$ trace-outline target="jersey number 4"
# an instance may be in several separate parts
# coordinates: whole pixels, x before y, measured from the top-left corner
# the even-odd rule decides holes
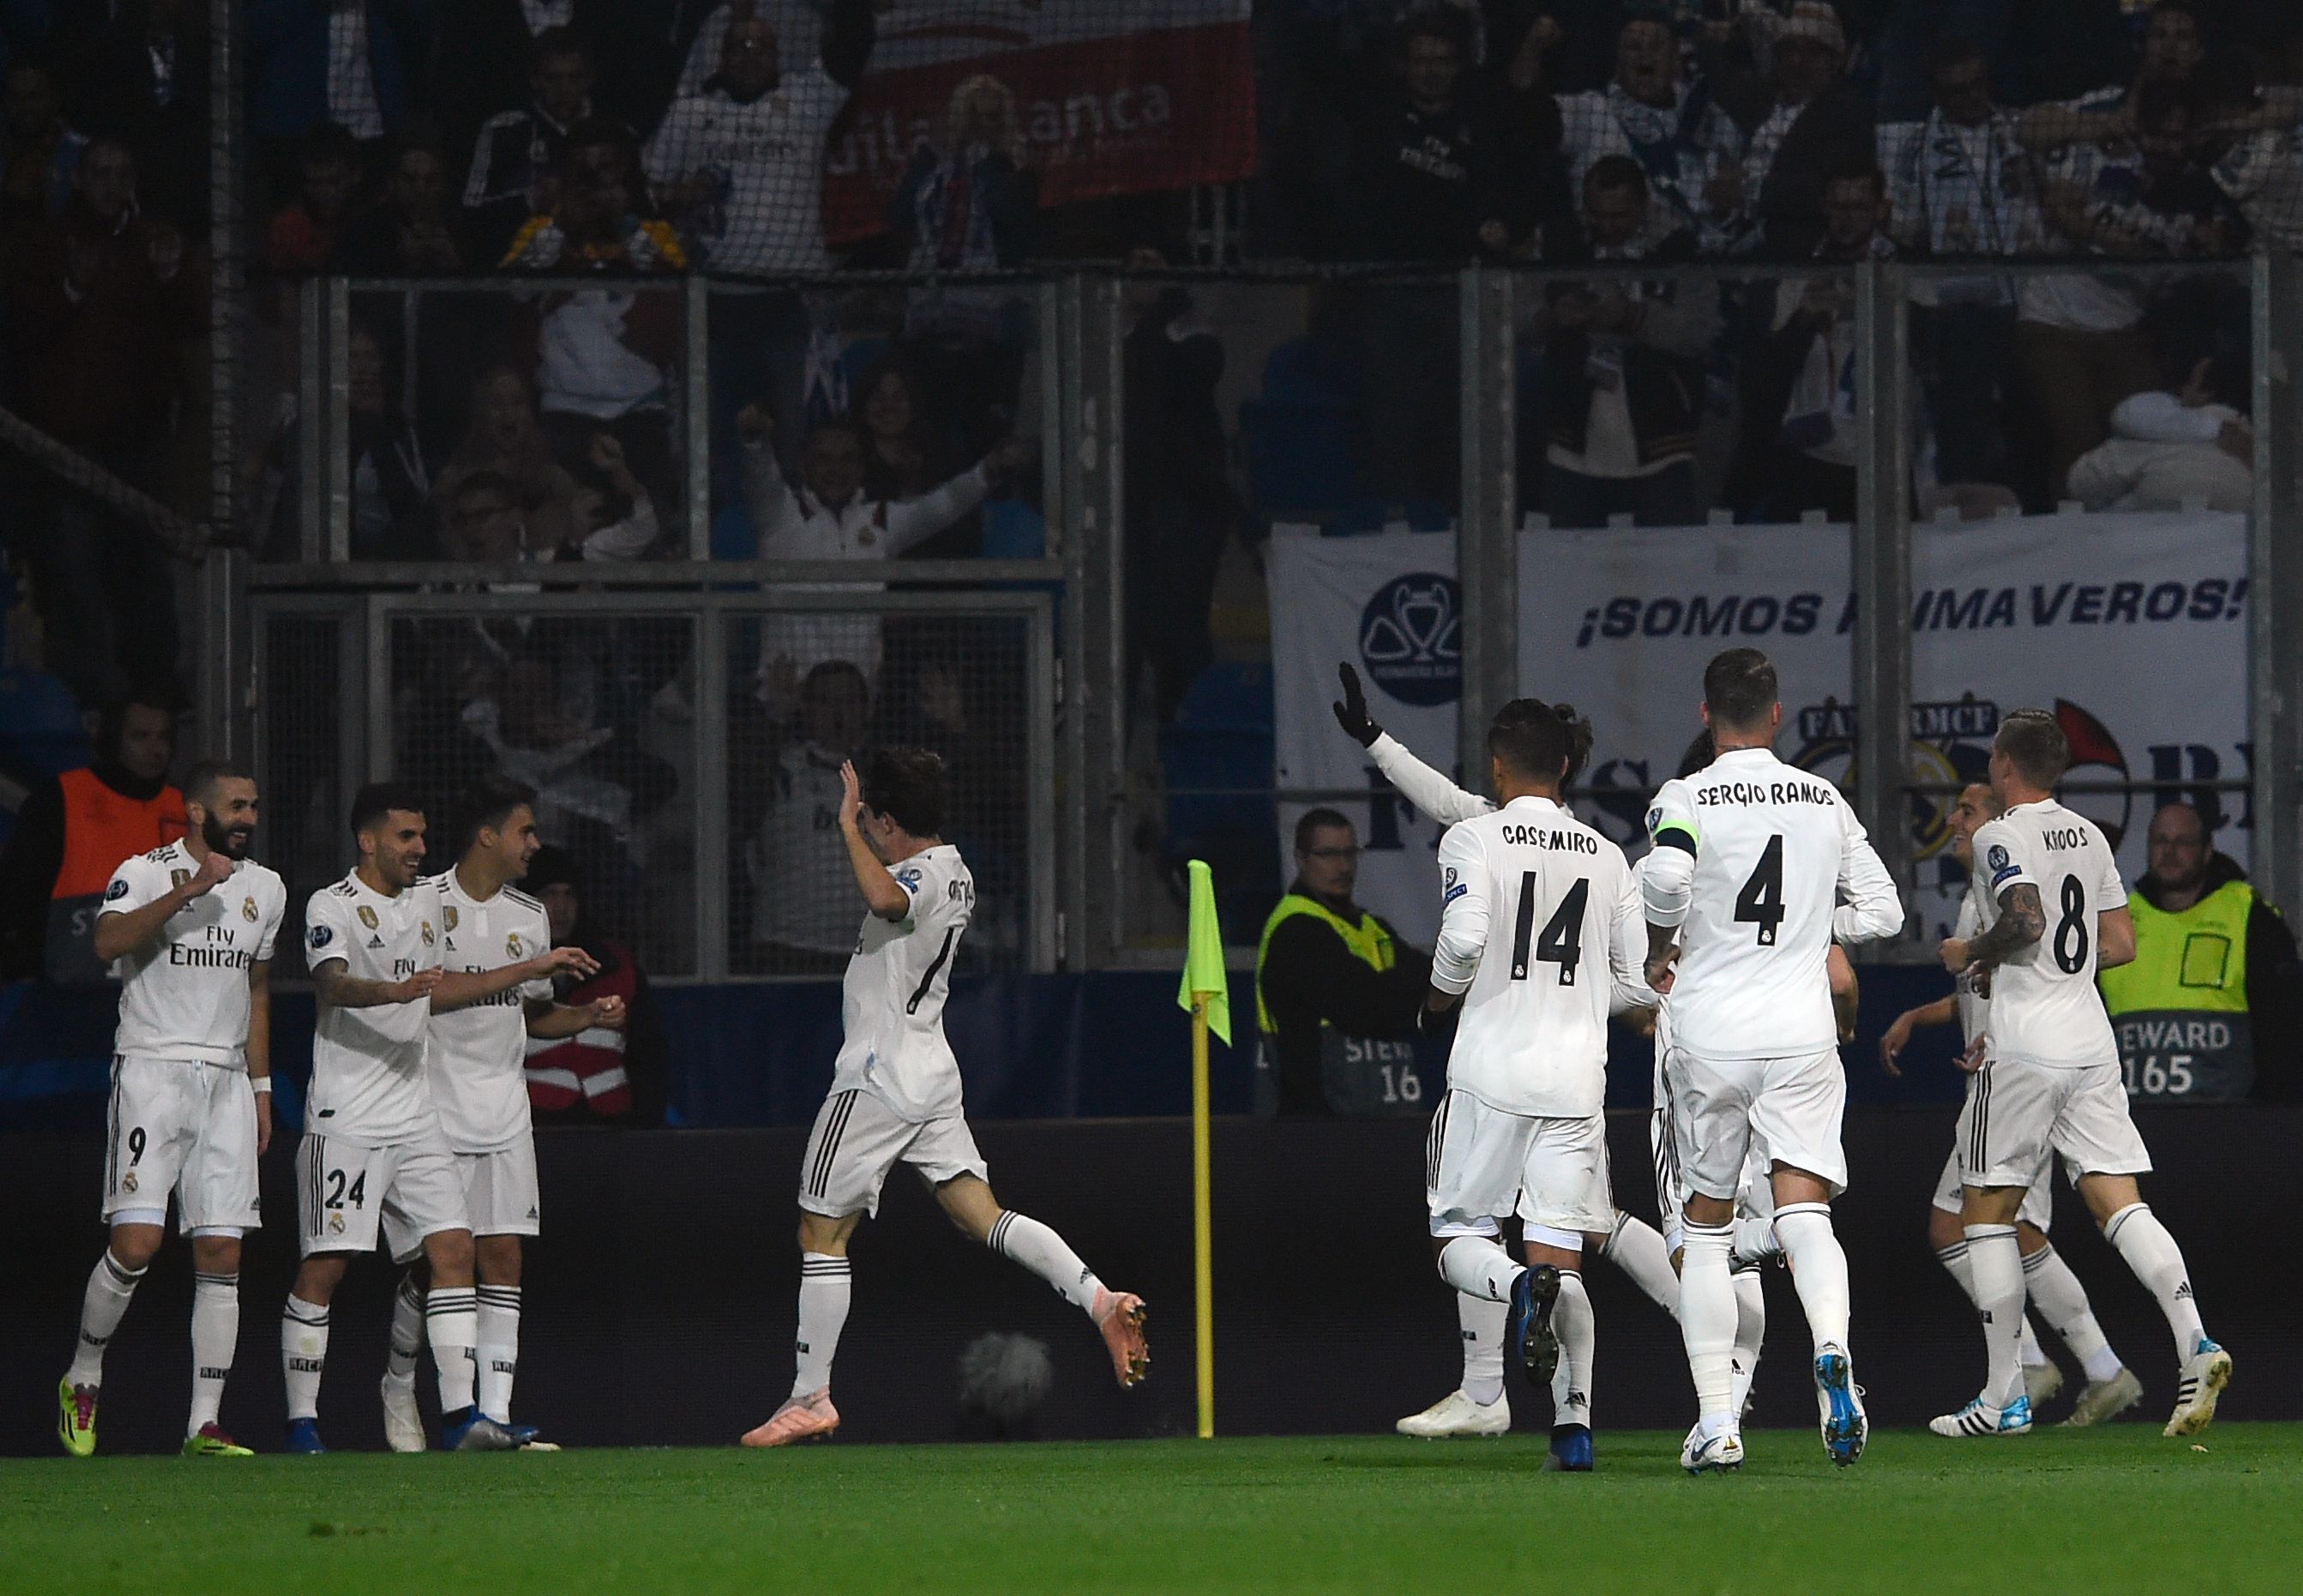
[[[1577,879],[1537,937],[1533,933],[1536,908],[1537,874],[1531,871],[1523,873],[1517,912],[1512,961],[1511,979],[1529,979],[1531,941],[1532,937],[1534,959],[1556,963],[1558,986],[1573,987],[1582,953],[1581,938],[1590,888],[1589,879]]]
[[[1755,922],[1757,946],[1776,946],[1778,928],[1785,914],[1783,903],[1783,836],[1778,833],[1769,837],[1757,865],[1736,896],[1734,918],[1738,922]]]

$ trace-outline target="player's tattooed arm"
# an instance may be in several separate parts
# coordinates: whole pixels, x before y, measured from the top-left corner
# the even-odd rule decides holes
[[[485,971],[444,971],[432,997],[433,1012],[445,1012],[479,1003],[531,981],[550,980],[564,973],[585,980],[598,973],[598,962],[578,946],[568,945],[553,949],[536,958]]]
[[[1989,970],[2012,954],[2037,942],[2044,934],[2046,923],[2037,888],[2031,882],[2019,882],[2010,886],[2000,901],[2000,917],[1990,928],[1966,943],[1965,973],[1975,974]]]
[[[429,998],[440,984],[443,972],[435,967],[423,970],[401,981],[390,981],[350,977],[345,961],[329,960],[313,970],[311,976],[319,1002],[336,1008],[353,1009],[391,1005]]]

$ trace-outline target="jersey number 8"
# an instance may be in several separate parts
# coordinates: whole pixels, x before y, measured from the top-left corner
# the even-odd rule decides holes
[[[1577,879],[1537,938],[1533,934],[1537,884],[1536,872],[1523,872],[1517,911],[1510,979],[1529,979],[1531,941],[1532,937],[1534,959],[1558,964],[1557,985],[1566,987],[1575,985],[1576,970],[1582,955],[1581,938],[1590,888],[1589,879]]]
[[[2084,967],[2088,960],[2089,943],[2084,911],[2086,905],[2084,889],[2077,876],[2065,875],[2061,888],[2063,916],[2055,927],[2052,947],[2056,964],[2066,974],[2078,974]]]

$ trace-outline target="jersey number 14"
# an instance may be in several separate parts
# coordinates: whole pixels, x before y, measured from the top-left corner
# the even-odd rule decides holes
[[[1537,872],[1523,872],[1518,903],[1510,978],[1514,981],[1530,979],[1531,939],[1534,960],[1557,964],[1557,985],[1572,987],[1582,954],[1581,938],[1590,888],[1589,879],[1577,879],[1538,936],[1534,935]]]

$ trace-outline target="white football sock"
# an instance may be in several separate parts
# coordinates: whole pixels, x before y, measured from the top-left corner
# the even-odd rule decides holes
[[[1492,1405],[1503,1396],[1503,1345],[1508,1313],[1506,1304],[1459,1292],[1455,1293],[1463,1346],[1463,1374],[1461,1389],[1471,1400],[1482,1407]]]
[[[1494,1302],[1508,1304],[1513,1282],[1523,1270],[1493,1239],[1477,1236],[1460,1236],[1450,1239],[1439,1253],[1438,1268],[1442,1278],[1458,1291]]]
[[[2138,1278],[2156,1298],[2175,1340],[2179,1362],[2190,1359],[2206,1336],[2182,1256],[2175,1241],[2147,1204],[2136,1203],[2117,1212],[2105,1224],[2104,1232]]]
[[[1775,1221],[1775,1233],[1783,1245],[1810,1328],[1813,1345],[1818,1353],[1827,1345],[1847,1349],[1851,1313],[1848,1268],[1845,1254],[1834,1231],[1829,1206],[1824,1203],[1800,1203],[1779,1209]]]
[[[1734,1344],[1731,1390],[1732,1411],[1741,1419],[1760,1357],[1766,1325],[1766,1309],[1763,1280],[1758,1270],[1734,1272],[1731,1278],[1737,1305],[1737,1325]]]
[[[1561,1357],[1553,1380],[1554,1424],[1590,1424],[1590,1398],[1596,1348],[1596,1321],[1586,1288],[1578,1270],[1560,1269],[1560,1286],[1549,1319],[1559,1343]]]
[[[521,1293],[519,1287],[482,1283],[476,1288],[477,1299],[476,1361],[477,1404],[483,1414],[502,1424],[509,1424],[519,1351]]]
[[[1965,1229],[1978,1311],[1987,1344],[1987,1371],[1982,1395],[1987,1405],[2004,1409],[2023,1392],[2020,1356],[2020,1329],[2024,1315],[2023,1274],[2014,1226],[2006,1224],[1969,1224]]]
[[[203,1425],[218,1421],[222,1394],[234,1360],[239,1329],[240,1309],[236,1275],[196,1273],[190,1325],[193,1367],[192,1396],[186,1435],[196,1434]]]
[[[2083,1285],[2051,1244],[2023,1258],[2027,1292],[2032,1304],[2073,1355],[2080,1358],[2088,1381],[2098,1382],[2114,1378],[2124,1365],[2100,1329]]]
[[[1734,1253],[1736,1262],[1746,1264],[1771,1259],[1782,1256],[1784,1249],[1771,1217],[1742,1217],[1734,1222],[1735,1240]]]
[[[1738,1427],[1733,1403],[1733,1361],[1738,1309],[1729,1268],[1734,1233],[1732,1223],[1712,1226],[1684,1221],[1679,1316],[1699,1406],[1700,1419],[1710,1432]]]
[[[395,1295],[387,1357],[387,1374],[401,1383],[412,1383],[425,1344],[426,1323],[424,1293],[414,1270],[403,1274]]]
[[[1671,1264],[1670,1253],[1663,1236],[1657,1229],[1628,1213],[1619,1211],[1599,1255],[1616,1266],[1664,1311],[1676,1319],[1678,1309],[1679,1280]]]
[[[1101,1282],[1057,1232],[1044,1223],[1014,1211],[1004,1211],[991,1226],[986,1239],[988,1247],[1042,1278],[1068,1301],[1084,1312],[1092,1313]]]
[[[316,1418],[316,1406],[328,1347],[330,1310],[326,1306],[308,1303],[291,1293],[285,1304],[282,1323],[283,1365],[290,1420]]]
[[[474,1287],[444,1288],[434,1286],[426,1296],[426,1338],[433,1350],[443,1415],[452,1415],[475,1405],[477,1323],[477,1298]]]
[[[801,1399],[828,1389],[832,1362],[850,1305],[852,1291],[851,1264],[846,1256],[804,1252],[798,1300],[798,1326],[796,1344],[797,1371],[790,1396]]]
[[[1953,1277],[1971,1303],[1980,1311],[1967,1242],[1962,1241],[1936,1250],[1938,1259]],[[2051,1361],[2038,1341],[2027,1315],[2020,1323],[2018,1353],[2021,1366],[2026,1368],[2047,1365]]]
[[[76,1352],[66,1378],[72,1386],[100,1387],[104,1351],[122,1320],[137,1287],[145,1275],[146,1270],[130,1270],[114,1259],[107,1247],[92,1272],[85,1289]]]

